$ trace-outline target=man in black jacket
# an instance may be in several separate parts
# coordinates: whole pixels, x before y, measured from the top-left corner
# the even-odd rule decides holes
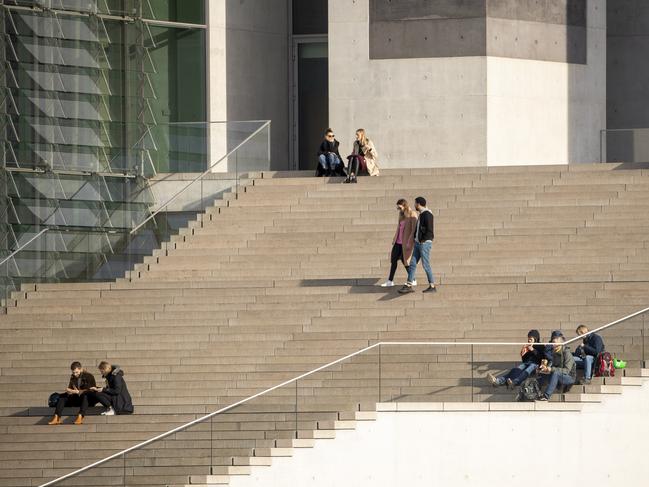
[[[587,385],[591,382],[593,370],[593,366],[597,358],[605,349],[603,339],[598,335],[594,333],[591,333],[584,338],[581,345],[574,351],[574,358],[578,369],[584,369],[584,375],[581,384]],[[587,334],[589,330],[585,325],[579,325],[576,330],[577,335],[580,336]]]
[[[339,153],[339,142],[335,139],[335,135],[330,127],[325,133],[325,137],[319,148],[318,155],[319,164],[317,172],[318,176],[333,176],[340,171],[338,170],[342,164],[342,159]]]
[[[415,208],[419,213],[414,238],[415,244],[408,271],[408,278],[406,283],[398,292],[402,294],[415,292],[413,288],[416,284],[415,277],[417,264],[420,259],[427,276],[429,285],[423,292],[425,293],[436,292],[436,288],[432,271],[430,264],[430,253],[434,236],[434,218],[432,212],[428,209],[426,199],[418,196],[415,200]]]
[[[129,414],[133,413],[134,409],[130,395],[123,377],[125,373],[117,366],[112,365],[107,362],[103,361],[99,364],[98,368],[106,382],[106,386],[102,388],[96,387],[92,389],[94,391],[98,401],[107,408],[101,415]]]
[[[70,406],[79,407],[79,412],[73,424],[82,425],[88,406],[94,406],[97,402],[92,392],[96,384],[94,376],[82,368],[81,362],[75,361],[70,366],[72,373],[65,393],[59,395],[53,419],[47,424],[52,425],[58,425],[63,423],[61,419],[63,411],[66,406]]]

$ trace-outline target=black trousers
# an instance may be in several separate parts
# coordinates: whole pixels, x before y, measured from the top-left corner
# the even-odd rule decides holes
[[[112,406],[111,397],[111,396],[105,393],[101,392],[97,392],[95,393],[91,393],[91,397],[95,399],[95,405],[98,401],[103,407],[107,408]]]
[[[393,281],[399,262],[403,263],[403,264],[407,272],[407,267],[404,260],[402,244],[397,244],[395,243],[392,248],[391,255],[391,265],[390,272],[388,280]]]
[[[55,410],[56,415],[61,416],[65,407],[79,407],[79,414],[85,417],[88,407],[96,405],[99,401],[104,407],[108,407],[111,404],[109,396],[103,393],[87,392],[81,395],[64,393],[60,395]]]
[[[357,157],[353,157],[349,159],[348,168],[348,175],[352,176],[350,175],[358,176],[359,166],[359,160]]]

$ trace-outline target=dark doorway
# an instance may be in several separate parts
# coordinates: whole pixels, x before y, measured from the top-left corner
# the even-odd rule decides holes
[[[329,120],[328,105],[328,46],[326,40],[312,39],[296,39],[295,45],[296,53],[296,83],[297,87],[296,108],[296,151],[298,156],[297,167],[301,170],[315,170],[317,162],[317,149],[321,141]]]

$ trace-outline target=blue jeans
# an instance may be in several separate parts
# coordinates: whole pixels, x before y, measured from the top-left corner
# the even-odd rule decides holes
[[[324,170],[334,170],[340,162],[338,158],[335,154],[329,153],[327,154],[321,154],[319,157],[319,163]]]
[[[549,400],[559,384],[564,385],[572,385],[575,383],[575,379],[571,376],[567,374],[556,372],[554,372],[549,375],[543,375],[541,379],[541,384],[548,383],[544,395]]]
[[[520,374],[516,378],[512,378],[514,374],[513,375],[511,371],[504,375],[500,376],[496,379],[496,384],[503,386],[510,377],[512,380],[513,385],[518,386],[526,379],[537,369],[538,365],[534,363],[522,363],[514,368],[524,372]]]
[[[427,276],[429,284],[434,284],[434,278],[430,264],[430,253],[432,246],[431,240],[426,242],[422,243],[415,242],[415,244],[408,271],[408,282],[411,283],[415,280],[416,269],[418,261],[422,260],[422,264]]]
[[[584,369],[584,379],[590,380],[592,377],[593,366],[595,359],[595,357],[591,355],[586,355],[584,359],[578,356],[574,356],[575,363],[578,369]]]

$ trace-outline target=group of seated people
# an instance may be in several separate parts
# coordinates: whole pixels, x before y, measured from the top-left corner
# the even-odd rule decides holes
[[[604,350],[604,343],[602,337],[594,333],[588,334],[589,330],[585,325],[579,325],[576,330],[578,336],[586,335],[583,340],[581,345],[572,353],[569,346],[564,344],[565,339],[563,334],[559,329],[552,332],[548,346],[540,345],[540,334],[538,330],[529,330],[527,337],[527,344],[520,351],[521,363],[505,374],[497,377],[493,374],[488,374],[488,379],[494,387],[506,385],[509,389],[519,386],[529,377],[539,373],[540,386],[545,388],[539,400],[544,401],[549,400],[559,385],[566,386],[573,386],[577,381],[577,369],[583,369],[584,373],[580,383],[586,385],[591,383],[596,359]]]
[[[130,414],[135,410],[124,378],[124,372],[119,366],[103,361],[97,366],[105,383],[104,387],[97,387],[94,375],[83,368],[80,362],[76,361],[70,365],[72,373],[66,391],[56,395],[55,413],[48,425],[57,425],[62,424],[62,415],[65,407],[79,407],[79,412],[73,424],[79,425],[83,424],[87,409],[99,403],[105,408],[101,415]]]
[[[364,129],[358,129],[355,134],[356,138],[353,145],[352,153],[348,158],[348,164],[346,169],[339,151],[340,144],[331,128],[328,128],[318,150],[318,163],[316,171],[316,175],[320,177],[325,176],[347,176],[346,183],[356,183],[358,174],[368,174],[371,176],[379,176],[378,157],[376,149],[372,141],[368,138]]]

